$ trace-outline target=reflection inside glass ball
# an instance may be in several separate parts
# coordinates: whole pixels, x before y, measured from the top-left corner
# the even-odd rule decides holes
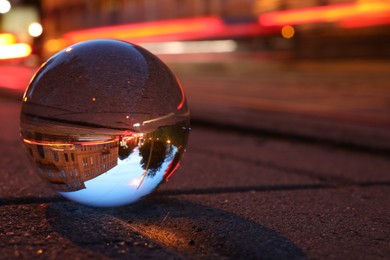
[[[177,168],[185,149],[189,133],[189,114],[182,88],[173,74],[158,58],[140,47],[124,42],[109,40],[96,40],[76,44],[52,57],[37,72],[24,95],[21,116],[21,134],[25,148],[40,177],[47,181],[57,192],[67,198],[83,204],[94,206],[118,206],[131,203],[150,193],[171,176]]]

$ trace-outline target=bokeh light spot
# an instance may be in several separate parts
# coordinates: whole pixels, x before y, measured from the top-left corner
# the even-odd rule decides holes
[[[28,28],[28,30],[29,34],[33,37],[38,37],[42,34],[43,30],[42,25],[40,23],[34,22],[36,23],[31,23]]]
[[[295,31],[293,27],[289,25],[284,25],[286,26],[283,26],[281,30],[281,35],[282,33],[283,38],[289,39],[293,37],[294,37]]]

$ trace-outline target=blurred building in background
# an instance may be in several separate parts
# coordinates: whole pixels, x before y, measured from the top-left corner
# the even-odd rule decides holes
[[[83,40],[102,38],[110,38],[119,39],[143,45],[157,53],[204,52],[227,52],[239,50],[252,51],[287,51],[297,57],[389,57],[390,15],[390,0],[225,0],[60,0],[54,1],[0,0],[0,11],[1,3],[10,2],[13,8],[5,14],[1,14],[0,24],[1,32],[11,32],[19,36],[20,40],[32,45],[37,44],[33,49],[40,54],[40,47],[45,58],[70,45]],[[43,26],[43,42],[39,42],[38,25],[36,25],[36,37],[26,33],[30,25],[42,21]]]

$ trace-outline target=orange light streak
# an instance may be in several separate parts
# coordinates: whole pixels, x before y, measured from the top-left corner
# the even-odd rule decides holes
[[[76,42],[93,39],[102,38],[110,38],[115,39],[130,40],[134,41],[138,39],[142,39],[144,40],[151,37],[156,37],[176,35],[181,35],[184,37],[189,37],[188,33],[193,33],[191,34],[213,32],[217,31],[222,27],[222,22],[219,18],[211,17],[204,18],[196,18],[178,19],[162,21],[157,21],[133,24],[120,25],[116,26],[109,26],[70,32],[64,35],[64,38],[72,42]]]
[[[26,139],[23,139],[23,143],[24,142],[28,144],[34,145],[51,146],[63,146],[65,145],[70,146],[73,144],[69,143],[57,143],[42,141],[34,141]]]
[[[121,139],[126,142],[130,141],[134,139],[134,136],[125,136]]]
[[[85,146],[96,145],[111,143],[115,141],[115,140],[97,141],[78,142],[60,143],[51,142],[47,141],[34,141],[26,139],[23,139],[23,142],[34,145],[51,146],[66,146],[73,145],[77,144]]]
[[[256,35],[270,33],[255,22],[249,23],[241,23],[233,24],[224,23],[223,19],[219,17],[198,17],[194,18],[177,19],[122,25],[101,27],[84,30],[68,32],[64,35],[64,39],[70,44],[86,40],[108,38],[132,42],[137,44],[155,42],[164,42],[188,40],[193,40],[217,38],[230,37],[235,37],[247,35]]]
[[[373,1],[368,3],[357,2],[341,4],[335,4],[324,6],[317,6],[313,7],[267,13],[260,15],[258,19],[261,26],[277,26],[292,25],[325,22],[337,22],[344,19],[365,16],[374,16],[386,14],[388,17],[390,10],[390,1]]]

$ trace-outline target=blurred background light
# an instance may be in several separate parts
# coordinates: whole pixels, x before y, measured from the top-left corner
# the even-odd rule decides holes
[[[0,0],[0,13],[3,14],[8,13],[10,11],[11,7],[11,5],[9,1],[5,0]]]
[[[222,23],[219,18],[211,17],[203,17],[201,18],[190,18],[155,21],[109,26],[107,26],[77,31],[72,31],[65,34],[64,38],[73,43],[81,41],[99,38],[111,38],[131,41],[132,42],[158,42],[156,41],[183,40],[195,39],[202,35],[211,35],[221,29]]]
[[[22,43],[17,43],[13,44],[0,46],[0,60],[7,59],[13,59],[26,57],[30,55],[32,50],[30,46],[28,44]]]
[[[15,35],[8,33],[2,33],[4,34],[0,34],[0,46],[3,45],[8,45],[12,44],[16,42],[16,38]]]
[[[338,22],[347,19],[359,20],[362,17],[373,17],[384,16],[388,17],[390,12],[390,1],[385,0],[379,1],[361,2],[355,2],[332,4],[321,6],[316,6],[305,8],[299,8],[266,13],[259,15],[259,23],[263,26],[278,26],[291,25],[315,23],[328,22]]]
[[[12,9],[0,17],[0,33],[12,33],[15,37],[14,43],[28,43],[33,49],[30,61],[34,58],[38,63],[48,58],[57,52],[81,41],[102,38],[118,39],[141,45],[153,52],[164,55],[168,59],[194,59],[224,57],[234,54],[252,53],[254,56],[263,54],[289,57],[350,56],[390,56],[384,42],[389,33],[390,17],[390,0],[313,0],[307,1],[285,0],[250,0],[246,1],[234,0],[225,1],[219,0],[188,0],[184,1],[168,0],[161,1],[139,0],[87,0],[57,1],[43,0],[39,1],[27,0],[0,0],[0,5],[12,5]],[[215,55],[185,55],[196,53],[202,54],[220,53]],[[382,48],[372,48],[379,44]],[[354,48],[341,48],[348,45]],[[327,48],[326,52],[317,50]],[[289,41],[283,39],[294,39]]]
[[[67,41],[63,39],[49,39],[51,40],[47,40],[44,44],[44,49],[49,53],[54,53],[59,51],[63,49],[67,46]]]
[[[295,31],[293,27],[289,25],[284,25],[286,26],[283,26],[281,30],[281,35],[282,33],[283,38],[289,39],[293,37],[295,33]]]
[[[38,37],[42,34],[43,30],[42,25],[40,23],[34,22],[29,25],[28,30],[29,34],[33,37]]]
[[[40,20],[39,13],[35,7],[27,5],[14,5],[11,11],[1,17],[1,30],[5,32],[15,34],[18,42],[22,42],[30,44],[33,44],[33,37],[29,33],[29,26],[34,23]],[[36,25],[34,25],[35,29],[36,31]]]
[[[214,41],[185,41],[181,42],[177,41],[173,42],[151,43],[142,44],[143,47],[154,53],[159,54],[174,54],[197,53],[217,53],[232,52],[237,49],[237,43],[232,40],[216,40]]]

